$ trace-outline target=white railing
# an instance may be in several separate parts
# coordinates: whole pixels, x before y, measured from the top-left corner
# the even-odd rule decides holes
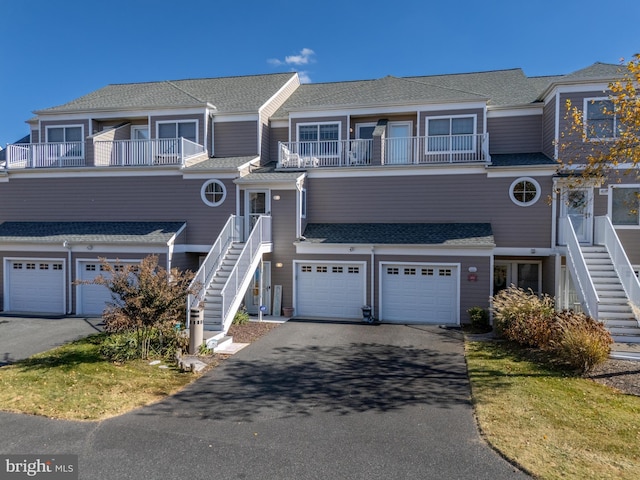
[[[567,253],[567,264],[576,288],[579,293],[584,305],[587,314],[593,318],[598,320],[599,310],[599,299],[590,275],[576,234],[572,224],[568,216],[561,218],[561,224],[564,231],[564,237],[566,241]]]
[[[85,165],[84,142],[64,142],[62,143],[13,144],[7,146],[7,169],[42,168],[76,167]]]
[[[164,165],[184,165],[185,160],[205,152],[204,147],[184,138],[169,139],[122,140],[112,141],[95,141],[95,166],[141,166]]]
[[[296,142],[279,142],[279,158],[278,167],[283,168],[333,167],[346,166],[369,165],[371,161],[373,140],[368,139],[355,139],[351,140],[312,141]]]
[[[266,247],[271,244],[271,216],[260,216],[254,226],[237,261],[235,266],[221,291],[222,301],[222,317],[223,331],[227,331],[230,326],[236,311],[243,299],[242,295],[237,295],[247,287],[263,253],[270,251]]]
[[[191,308],[198,308],[215,273],[219,269],[220,264],[232,242],[240,242],[243,238],[243,217],[238,217],[232,214],[220,233],[202,264],[191,282],[190,289],[199,287],[198,293],[194,295],[189,295],[187,302],[187,328],[189,325]]]
[[[383,164],[430,164],[453,163],[488,162],[490,158],[488,154],[488,133],[482,134],[450,135],[419,137],[395,138],[385,138],[385,155],[382,160]]]
[[[615,230],[608,216],[600,216],[595,218],[595,224],[594,239],[595,243],[606,247],[618,276],[627,295],[628,300],[634,305],[640,307],[640,283]],[[640,318],[638,321],[640,326]]]

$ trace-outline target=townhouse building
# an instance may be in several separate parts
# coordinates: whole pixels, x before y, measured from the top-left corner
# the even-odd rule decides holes
[[[383,322],[458,325],[467,321],[466,310],[474,306],[488,307],[490,296],[512,284],[556,296],[559,307],[580,308],[606,322],[619,341],[640,338],[628,301],[640,303],[640,288],[634,270],[640,263],[638,214],[626,207],[640,187],[633,181],[572,187],[557,167],[558,143],[566,126],[564,105],[567,98],[584,107],[588,121],[606,127],[598,109],[607,99],[607,87],[620,74],[618,66],[598,63],[567,75],[528,78],[521,69],[301,85],[296,73],[111,85],[60,106],[39,110],[30,121],[30,141],[7,146],[4,170],[0,171],[0,261],[3,311],[100,315],[109,296],[103,287],[75,283],[100,274],[99,258],[135,263],[148,254],[158,254],[163,266],[194,270],[204,287],[200,295],[190,299],[189,310],[203,308],[206,328],[224,333],[241,303],[252,313],[280,314],[283,307],[293,308],[295,316],[323,319],[359,319],[365,305]]]

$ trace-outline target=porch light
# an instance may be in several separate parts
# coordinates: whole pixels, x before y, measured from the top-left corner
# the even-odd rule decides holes
[[[275,264],[276,268],[281,268],[283,267],[283,263],[279,262]]]
[[[477,271],[477,267],[472,266],[468,268],[468,271],[471,273],[476,273]]]
[[[277,201],[281,199],[280,195],[274,195],[273,198],[273,200]]]

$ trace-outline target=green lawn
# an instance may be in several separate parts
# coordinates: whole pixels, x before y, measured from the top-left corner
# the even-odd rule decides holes
[[[536,476],[547,479],[637,479],[640,474],[640,397],[622,394],[590,380],[572,376],[529,358],[501,342],[468,342],[466,346],[467,362],[476,412],[480,428],[490,443],[505,456]]]
[[[148,365],[150,361],[133,361],[120,365],[104,360],[99,354],[98,345],[104,333],[86,338],[7,366],[0,368],[0,410],[33,414],[65,419],[82,420],[98,420],[121,414],[134,408],[151,403],[177,391],[198,377],[194,374],[181,372],[172,366],[166,369]]]

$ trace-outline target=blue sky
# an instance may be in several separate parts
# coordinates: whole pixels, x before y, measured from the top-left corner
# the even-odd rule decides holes
[[[312,82],[375,78],[388,75],[405,76],[520,68],[528,75],[552,75],[572,72],[598,61],[615,64],[640,50],[640,0],[597,1],[593,0],[494,0],[476,1],[405,0],[401,2],[370,0],[324,0],[316,2],[281,0],[109,0],[105,2],[82,0],[0,0],[0,146],[4,146],[29,133],[24,121],[33,116],[32,111],[61,104],[109,84],[174,79],[242,75],[296,70]]]

